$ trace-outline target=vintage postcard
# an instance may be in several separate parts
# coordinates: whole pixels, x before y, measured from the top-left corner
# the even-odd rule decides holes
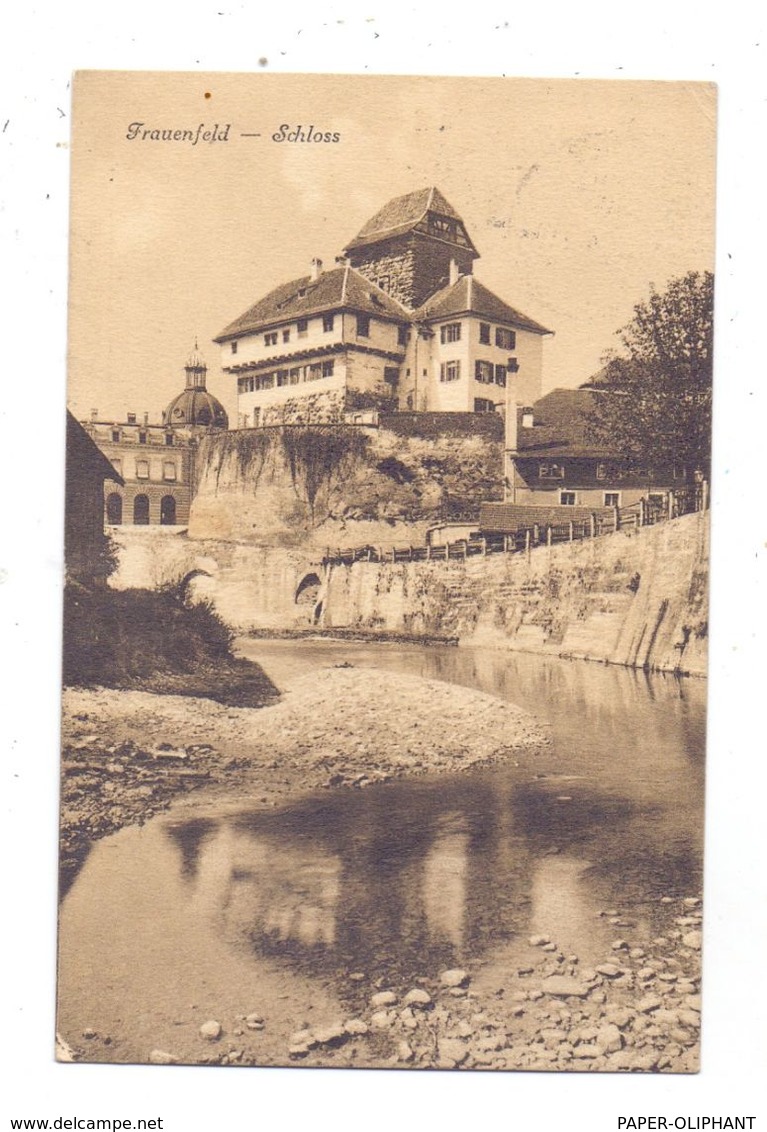
[[[64,674],[57,1048],[63,1062],[612,1073],[693,1073],[699,1070],[714,238],[716,88],[703,83],[304,75],[83,72],[75,77],[73,103]]]

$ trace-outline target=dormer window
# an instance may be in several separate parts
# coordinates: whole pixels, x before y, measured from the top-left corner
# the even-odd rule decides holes
[[[146,431],[141,430],[138,435],[139,443],[145,445],[147,442],[147,435]]]
[[[119,429],[113,429],[111,433],[111,438],[113,443],[119,443],[121,439],[121,434]]]

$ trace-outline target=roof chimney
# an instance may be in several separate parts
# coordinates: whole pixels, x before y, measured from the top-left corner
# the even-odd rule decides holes
[[[460,273],[457,261],[451,258],[449,270],[449,285],[452,286],[457,282],[460,276]]]
[[[523,407],[522,412],[522,427],[528,429],[534,427],[534,415],[532,407]]]
[[[90,411],[90,417],[91,421],[96,422],[98,418],[98,409],[93,407]]]
[[[147,426],[149,422],[149,414],[148,412],[144,412],[143,417],[143,422],[144,426]]]
[[[311,280],[316,281],[322,273],[323,265],[323,261],[316,257],[311,260]]]

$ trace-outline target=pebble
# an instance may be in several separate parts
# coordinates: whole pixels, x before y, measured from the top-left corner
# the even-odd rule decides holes
[[[461,1040],[450,1038],[441,1038],[438,1042],[438,1053],[439,1059],[442,1064],[460,1065],[464,1062],[469,1052],[467,1044]]]
[[[375,1009],[395,1005],[398,1000],[396,994],[390,991],[383,991],[373,995],[370,999],[370,1005]]]
[[[318,1044],[311,1030],[306,1028],[292,1034],[289,1040],[291,1049],[300,1047],[307,1051]]]
[[[696,1012],[700,1013],[701,1007],[701,997],[698,993],[694,995],[686,995],[684,998],[684,1002],[687,1007]]]
[[[161,1065],[169,1065],[177,1063],[177,1059],[170,1053],[161,1049],[154,1049],[150,1052],[148,1060],[150,1064]]]
[[[409,1006],[416,1006],[421,1008],[425,1008],[432,1005],[432,998],[426,991],[421,988],[414,988],[405,995],[403,1002]]]
[[[645,981],[651,980],[656,977],[656,971],[651,967],[643,967],[637,971],[637,977]]]
[[[220,1022],[214,1020],[210,1020],[203,1023],[198,1032],[202,1038],[209,1041],[215,1041],[221,1038],[223,1030]]]
[[[702,946],[702,933],[698,930],[694,930],[683,935],[682,940],[683,945],[694,950],[700,950]]]
[[[318,1044],[323,1045],[330,1045],[344,1041],[349,1036],[343,1023],[338,1023],[314,1030],[314,1036]]]
[[[616,1052],[621,1049],[624,1043],[623,1037],[618,1027],[614,1024],[609,1024],[597,1030],[596,1041],[597,1046],[602,1053],[611,1053]]]
[[[87,1028],[81,1032],[84,1039],[91,1040],[97,1037],[97,1031],[92,1028]]]
[[[641,1013],[649,1013],[660,1008],[662,1004],[662,1000],[658,997],[653,995],[649,995],[639,1000],[636,1004],[636,1009]]]
[[[380,1010],[373,1013],[370,1020],[371,1025],[376,1029],[388,1029],[394,1022],[396,1015],[392,1012],[384,1010]]]
[[[529,944],[534,947],[542,947],[550,943],[551,941],[549,936],[541,935],[534,935],[529,938]]]
[[[628,950],[629,946],[628,942],[622,939],[620,939],[613,942],[611,946],[613,950]]]
[[[399,1041],[397,1049],[397,1060],[401,1062],[409,1062],[413,1060],[415,1055],[413,1050],[407,1041]]]
[[[581,982],[572,977],[559,975],[552,975],[541,982],[541,990],[545,993],[550,995],[568,997],[566,996],[584,997],[588,994],[589,988]]]
[[[461,988],[468,984],[470,980],[470,976],[465,970],[456,968],[444,971],[440,975],[440,981],[443,986],[450,988]]]

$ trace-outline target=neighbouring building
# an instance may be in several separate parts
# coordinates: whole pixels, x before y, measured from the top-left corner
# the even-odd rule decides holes
[[[93,409],[90,422],[83,422],[83,427],[118,474],[119,483],[104,486],[102,506],[107,525],[168,526],[184,526],[188,523],[191,500],[194,493],[195,453],[199,436],[213,430],[226,430],[229,418],[221,404],[206,388],[207,368],[196,347],[185,365],[186,382],[184,390],[173,399],[163,413],[161,422],[150,422],[148,413],[139,418],[130,412],[125,422],[99,420],[97,411]]]
[[[616,450],[597,438],[592,416],[598,398],[617,395],[597,384],[588,384],[575,389],[555,389],[539,399],[529,407],[518,407],[513,427],[507,427],[507,492],[506,521],[515,526],[518,508],[527,508],[526,521],[545,521],[566,507],[571,517],[604,508],[629,507],[642,499],[661,502],[669,491],[677,491],[689,485],[688,468],[671,462],[662,466],[633,468]],[[499,505],[491,505],[500,517]],[[538,509],[540,515],[534,516],[531,509]]]
[[[479,255],[459,215],[436,187],[430,187],[392,200],[367,222],[329,271],[315,258],[309,274],[275,288],[222,331],[215,340],[221,346],[223,370],[237,379],[239,427],[332,421],[366,422],[377,411],[473,412],[506,411],[506,403],[531,402],[540,396],[542,381],[542,338],[551,332],[492,293],[473,276],[473,264]]]
[[[122,487],[122,477],[71,413],[67,411],[66,443],[65,536],[65,566],[68,580],[88,585],[105,580],[108,573],[108,543],[105,535],[104,512],[104,491]]]

